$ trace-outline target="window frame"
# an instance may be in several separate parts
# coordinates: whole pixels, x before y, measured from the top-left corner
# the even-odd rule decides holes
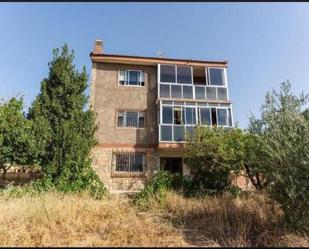
[[[175,84],[177,84],[177,65],[173,64],[159,64],[160,70],[159,79],[160,83]],[[162,69],[161,71],[161,66],[170,66],[174,67],[175,77],[175,82],[166,82],[161,80],[161,73]]]
[[[197,107],[198,111],[198,125],[203,126],[212,126],[211,110],[211,107],[209,106],[199,106]],[[209,117],[210,123],[209,125],[205,124],[202,124],[201,119],[201,110],[203,109],[208,109],[209,113]]]
[[[227,81],[226,72],[226,68],[222,67],[207,67],[207,77],[206,75],[207,79],[207,83],[206,85],[210,87],[220,87],[227,88]],[[220,69],[224,72],[222,73],[223,79],[223,85],[212,85],[211,82],[210,78],[210,74],[209,70],[212,69]]]
[[[119,69],[118,72],[118,86],[131,87],[145,87],[145,72],[143,70],[131,69]],[[133,85],[129,84],[130,80],[129,81],[130,76],[129,72],[132,72],[130,71],[135,72],[139,72],[140,74],[139,84],[135,85]],[[123,71],[125,72],[124,84],[120,84],[120,72]],[[140,84],[143,82],[144,82],[144,85]],[[144,81],[141,80],[144,79]]]
[[[116,128],[119,129],[145,129],[146,125],[146,111],[144,110],[127,110],[119,109],[117,110],[116,111]],[[126,118],[127,112],[136,112],[138,113],[137,118],[137,126],[118,126],[118,121],[119,113],[124,113],[123,118],[123,124],[126,124]],[[143,127],[139,127],[139,121],[140,117],[144,117],[144,123]]]
[[[193,68],[194,67],[185,65],[169,64],[158,64],[159,68],[158,73],[159,79],[159,83],[162,84],[169,84],[180,85],[184,85],[193,86]],[[175,70],[175,82],[166,82],[161,80],[161,66],[173,66]],[[191,72],[191,83],[182,83],[178,82],[178,66],[181,67],[186,67],[190,68]]]
[[[226,109],[227,117],[227,125],[217,125],[218,127],[229,128],[233,128],[234,126],[233,108],[232,104],[224,105],[220,103],[216,104],[204,103],[204,104],[196,102],[192,103],[187,101],[164,100],[160,100],[159,107],[157,111],[159,112],[158,129],[158,137],[159,143],[187,143],[184,141],[174,141],[174,127],[180,126],[184,126],[186,132],[187,127],[194,127],[198,125],[203,126],[207,126],[211,128],[213,127],[213,124],[211,114],[211,108],[216,108],[216,121],[218,124],[218,109]],[[196,123],[191,125],[186,123],[179,125],[174,124],[174,120],[170,123],[163,123],[163,107],[172,107],[172,113],[174,113],[174,106],[180,107],[180,105],[185,111],[186,107],[195,108],[195,115]],[[161,126],[168,126],[172,127],[172,140],[161,140]],[[209,108],[210,114],[210,125],[200,123],[201,118],[200,117],[200,110],[203,108]],[[186,115],[184,110],[184,119],[186,119]],[[171,117],[174,119],[174,115]],[[231,126],[229,120],[231,120]]]
[[[125,174],[125,175],[129,174],[138,175],[144,174],[146,166],[146,154],[145,152],[133,151],[126,152],[116,151],[118,152],[113,152],[113,158],[112,173],[114,176],[121,175]],[[117,170],[117,156],[120,156],[128,156],[128,165],[125,165],[130,169],[128,170]],[[133,167],[131,164],[132,160],[131,159],[132,156],[136,156],[138,155],[142,155],[142,166],[141,170],[137,171],[132,170],[132,166]],[[134,162],[136,159],[134,158]]]

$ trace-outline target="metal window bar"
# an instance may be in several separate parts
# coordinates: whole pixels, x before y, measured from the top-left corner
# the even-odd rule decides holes
[[[123,152],[121,153],[117,153],[115,154],[116,160],[116,165],[115,170],[118,172],[142,172],[145,164],[145,154],[141,153]]]

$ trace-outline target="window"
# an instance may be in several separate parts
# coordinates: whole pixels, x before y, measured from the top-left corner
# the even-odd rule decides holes
[[[117,127],[130,127],[143,128],[145,125],[145,116],[144,112],[132,111],[118,111],[117,116]]]
[[[139,70],[120,70],[119,73],[119,85],[123,85],[140,86],[144,86],[144,72]]]
[[[161,140],[164,141],[172,141],[172,126],[161,125],[160,127],[161,129]]]
[[[181,86],[179,85],[171,85],[171,94],[172,96],[170,97],[175,98],[181,98]]]
[[[216,88],[212,87],[206,87],[206,90],[207,100],[215,100],[217,99],[216,94]]]
[[[211,108],[211,121],[213,122],[211,122],[213,126],[217,126],[217,115],[216,108]]]
[[[185,110],[186,120],[186,124],[193,125],[197,124],[196,123],[195,108],[196,107],[186,107]]]
[[[200,124],[203,125],[211,125],[211,120],[210,109],[208,108],[199,108],[199,116]]]
[[[165,97],[169,98],[170,96],[170,85],[160,84],[160,97]]]
[[[185,132],[184,128],[186,127],[182,126],[174,126],[174,141],[184,141],[185,139]]]
[[[196,99],[200,99],[204,100],[205,98],[205,87],[201,86],[203,87],[199,86],[195,86],[195,97]]]
[[[225,85],[224,74],[224,69],[222,68],[210,68],[208,69],[209,81],[209,85],[223,86]]]
[[[162,82],[166,82],[175,83],[176,81],[175,70],[175,66],[171,65],[160,65],[160,81]]]
[[[183,86],[183,98],[192,99],[193,97],[193,87],[191,86]]]
[[[200,85],[206,85],[206,81],[205,68],[203,67],[193,67],[193,84]]]
[[[141,153],[118,153],[114,156],[116,156],[116,172],[142,172],[145,164],[145,154]]]
[[[218,125],[225,126],[229,125],[228,124],[227,109],[218,108],[217,111],[217,113]]]
[[[231,108],[228,109],[229,119],[229,126],[233,126],[232,121],[232,119]]]
[[[218,100],[222,101],[226,101],[227,99],[227,89],[225,88],[218,88],[217,90],[218,96]]]
[[[192,84],[191,69],[191,67],[185,66],[177,66],[177,83],[183,83]]]
[[[172,107],[164,106],[162,108],[162,123],[165,124],[172,124],[173,122],[173,109]]]

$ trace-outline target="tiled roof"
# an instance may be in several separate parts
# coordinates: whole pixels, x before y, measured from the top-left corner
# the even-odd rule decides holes
[[[143,59],[155,60],[168,61],[179,61],[184,62],[203,63],[211,63],[224,64],[228,64],[228,62],[227,60],[221,61],[215,61],[203,60],[185,59],[172,58],[156,57],[138,56],[129,55],[111,54],[105,54],[107,53],[101,54],[94,54],[92,51],[90,54],[91,57],[115,57],[124,58]]]

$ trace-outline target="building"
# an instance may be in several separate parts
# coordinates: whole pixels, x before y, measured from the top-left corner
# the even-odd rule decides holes
[[[136,191],[144,186],[145,182],[159,168],[186,175],[190,173],[183,160],[185,134],[192,132],[195,125],[214,125],[228,127],[233,126],[232,105],[229,98],[227,74],[227,61],[214,61],[153,57],[133,56],[104,53],[102,41],[96,40],[93,51],[90,55],[92,62],[91,104],[97,115],[98,129],[96,135],[99,143],[93,150],[94,156],[93,167],[111,192],[119,192]]]

